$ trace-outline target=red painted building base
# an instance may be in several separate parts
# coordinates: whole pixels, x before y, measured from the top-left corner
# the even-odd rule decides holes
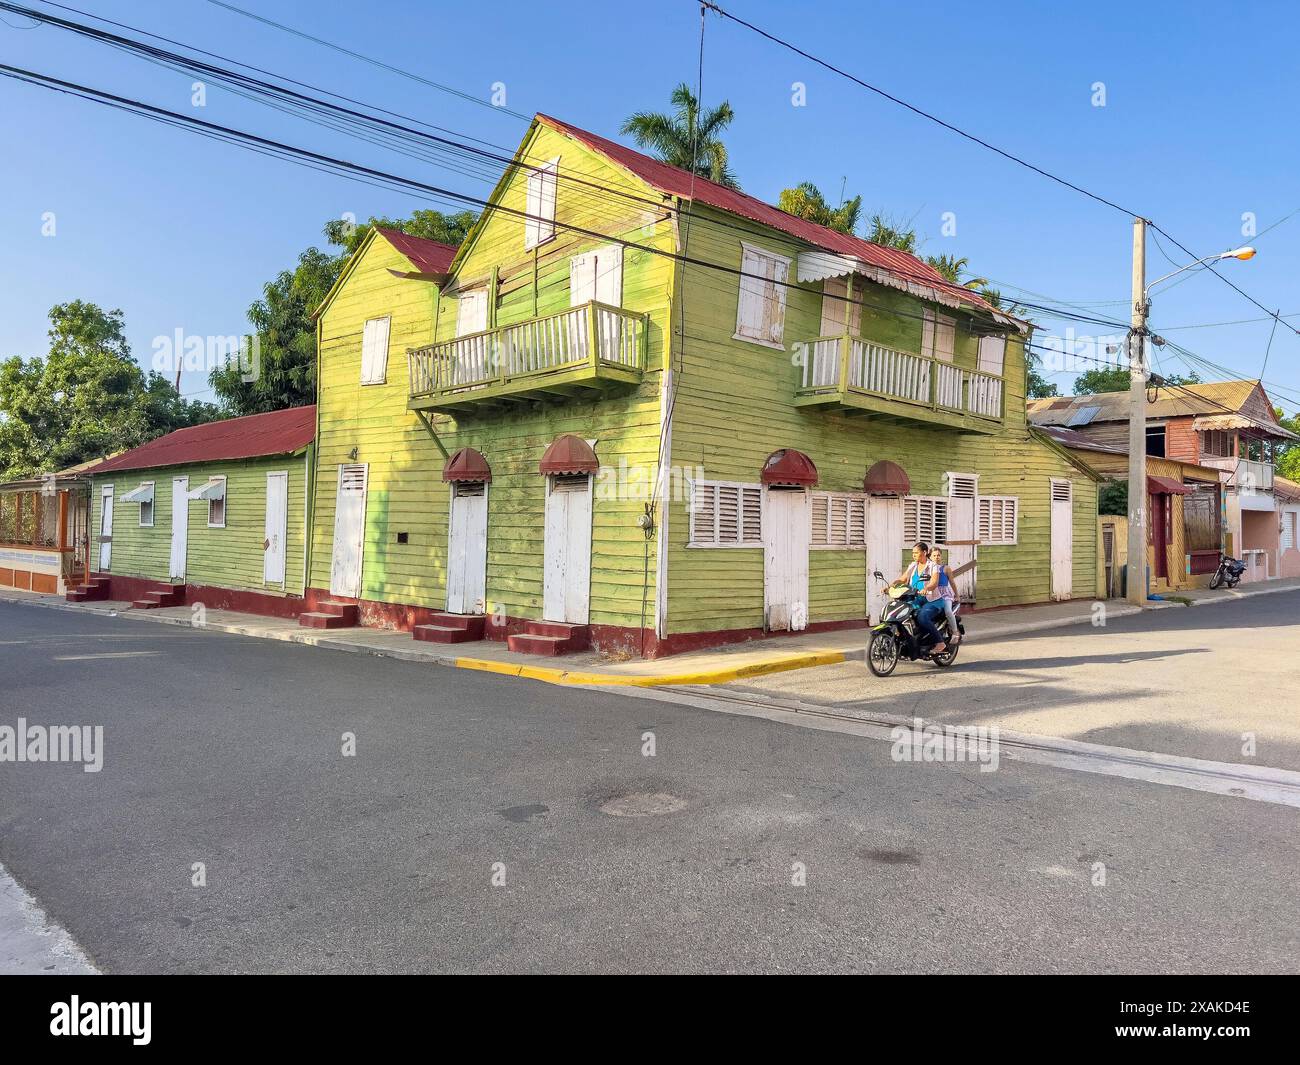
[[[209,610],[228,610],[272,617],[294,618],[307,609],[306,600],[300,597],[190,583],[178,585],[179,593],[175,605],[188,604],[201,604]],[[107,599],[132,601],[145,599],[150,592],[155,592],[166,583],[154,579],[113,574],[109,572],[93,572],[90,578],[108,582]]]

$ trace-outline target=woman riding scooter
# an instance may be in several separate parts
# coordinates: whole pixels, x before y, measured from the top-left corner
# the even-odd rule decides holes
[[[898,585],[907,584],[915,591],[926,596],[927,601],[916,614],[916,623],[930,637],[934,645],[930,648],[931,654],[940,654],[948,649],[935,620],[944,613],[942,599],[937,596],[940,578],[940,569],[929,564],[929,545],[922,541],[917,541],[912,548],[912,564],[893,584]]]

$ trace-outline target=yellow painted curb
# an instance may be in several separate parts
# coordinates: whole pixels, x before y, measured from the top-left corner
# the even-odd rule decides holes
[[[820,651],[763,660],[727,669],[686,673],[639,675],[582,672],[463,657],[453,660],[456,667],[527,678],[561,685],[629,686],[696,685],[720,684],[746,677],[845,662],[847,656],[841,651]]]

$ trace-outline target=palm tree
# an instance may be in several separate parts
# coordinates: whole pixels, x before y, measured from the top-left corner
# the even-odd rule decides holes
[[[978,292],[988,286],[988,279],[982,278],[972,278],[964,283],[959,276],[966,270],[969,260],[965,257],[958,258],[946,253],[937,256],[928,256],[925,261],[950,283]]]
[[[816,185],[810,182],[804,182],[799,185],[782,191],[778,203],[780,209],[805,220],[829,227],[843,233],[852,234],[858,223],[862,202],[861,196],[846,201],[836,208],[832,208]]]
[[[696,174],[732,189],[740,188],[728,165],[728,153],[719,136],[734,119],[734,114],[727,100],[701,116],[698,101],[688,85],[682,82],[672,93],[671,101],[676,109],[674,113],[636,112],[622,124],[621,133],[632,136],[638,145],[656,155],[661,161]]]
[[[871,227],[866,239],[873,243],[915,255],[918,247],[918,240],[915,230],[903,223],[876,213],[871,219]]]

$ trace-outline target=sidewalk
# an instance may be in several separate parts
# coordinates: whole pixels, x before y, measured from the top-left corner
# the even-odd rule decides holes
[[[726,683],[750,677],[862,659],[869,632],[865,628],[777,637],[648,661],[640,659],[621,661],[590,652],[552,660],[511,652],[503,642],[483,641],[470,645],[443,645],[418,642],[405,632],[368,628],[328,630],[306,629],[293,620],[221,610],[206,610],[202,624],[195,624],[192,605],[138,611],[128,602],[105,601],[70,604],[61,597],[0,588],[0,601],[190,627],[405,660],[485,671],[567,685],[616,686],[703,685]],[[1093,622],[1096,601],[1086,600],[976,612],[964,617],[969,638],[985,642],[1020,633]],[[1197,606],[1300,588],[1300,578],[1244,586],[1234,591],[1194,591],[1184,596]],[[1107,619],[1139,613],[1141,608],[1119,601],[1105,602]],[[1150,608],[1171,609],[1182,605],[1174,602],[1152,602]]]

